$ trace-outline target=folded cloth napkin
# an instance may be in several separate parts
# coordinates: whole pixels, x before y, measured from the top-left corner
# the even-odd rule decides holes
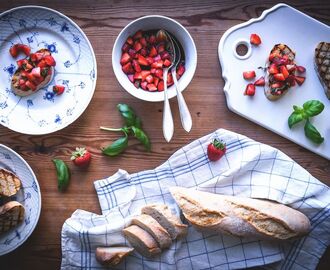
[[[263,268],[276,269],[314,269],[330,242],[330,193],[329,189],[281,151],[224,129],[220,129],[195,141],[177,151],[164,163],[155,169],[132,174],[120,169],[114,176],[94,182],[103,215],[98,215],[78,209],[63,225],[62,234],[62,269],[101,269],[102,267],[95,259],[95,250],[97,246],[130,245],[120,232],[128,224],[132,216],[139,214],[142,206],[153,203],[165,203],[179,215],[179,210],[168,190],[172,186],[181,186],[204,191],[230,195],[274,200],[299,210],[309,217],[312,226],[309,234],[305,237],[280,243],[276,242],[241,239],[233,236],[201,233],[189,226],[187,238],[176,240],[168,250],[164,250],[161,255],[153,258],[145,258],[135,251],[114,269],[236,269],[264,265]],[[207,146],[214,138],[221,139],[227,143],[227,151],[225,156],[217,162],[210,162],[206,156]]]

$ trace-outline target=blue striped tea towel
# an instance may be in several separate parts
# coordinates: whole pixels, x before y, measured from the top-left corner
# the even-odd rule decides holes
[[[201,233],[189,226],[187,238],[176,240],[168,250],[163,251],[161,255],[153,258],[145,258],[135,251],[114,269],[170,269],[236,269],[264,265],[264,268],[275,269],[315,269],[321,256],[330,242],[330,193],[329,189],[281,151],[224,129],[220,129],[195,141],[175,152],[165,163],[154,169],[131,174],[121,169],[114,176],[94,182],[102,211],[102,215],[93,214],[79,209],[64,223],[62,231],[62,270],[81,269],[103,269],[95,259],[95,250],[97,246],[129,245],[121,233],[122,229],[128,225],[132,216],[139,214],[142,206],[153,203],[165,203],[179,215],[179,211],[167,188],[171,186],[181,186],[215,193],[273,200],[290,206],[306,214],[311,221],[312,228],[308,236],[302,238],[281,243],[276,242],[241,239],[233,236]],[[227,143],[227,151],[225,156],[217,162],[209,162],[206,153],[207,146],[213,138],[221,139]]]

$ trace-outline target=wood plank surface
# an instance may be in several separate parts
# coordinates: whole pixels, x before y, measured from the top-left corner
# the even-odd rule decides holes
[[[265,10],[277,3],[276,1],[246,1],[242,0],[218,1],[197,0],[189,1],[176,0],[158,1],[135,0],[111,1],[92,0],[72,1],[55,0],[51,1],[17,1],[0,1],[0,12],[17,6],[31,4],[45,6],[58,10],[72,19],[79,25],[89,38],[96,54],[98,69],[98,76],[95,94],[89,106],[79,119],[65,129],[52,134],[41,136],[32,136],[20,134],[0,126],[1,143],[10,147],[19,153],[32,167],[38,179],[42,194],[42,209],[39,223],[31,236],[23,245],[13,252],[0,258],[0,269],[60,269],[61,251],[60,235],[63,222],[78,208],[100,214],[100,209],[92,181],[111,175],[121,168],[131,173],[156,167],[163,162],[180,147],[219,128],[223,128],[240,133],[281,150],[323,182],[330,185],[330,162],[275,134],[229,111],[227,107],[223,89],[224,85],[217,53],[218,42],[225,31],[232,26],[258,16]],[[136,18],[151,14],[159,14],[171,17],[185,26],[192,36],[196,44],[198,53],[198,66],[194,77],[184,95],[193,117],[193,130],[188,134],[181,128],[176,100],[171,100],[175,125],[175,133],[171,143],[166,143],[162,135],[162,103],[150,103],[141,101],[129,95],[120,85],[116,79],[111,66],[111,52],[115,39],[123,27]],[[118,103],[129,103],[144,121],[144,127],[151,139],[152,151],[146,154],[140,145],[134,142],[124,154],[115,158],[104,157],[99,148],[116,139],[116,134],[100,131],[99,125],[120,126],[122,121],[116,109]],[[81,170],[72,166],[72,181],[66,193],[58,193],[55,170],[51,160],[55,157],[69,161],[70,152],[77,146],[86,146],[92,151],[93,159],[88,170]],[[285,1],[294,7],[323,22],[330,25],[330,1],[317,0]],[[330,261],[330,248],[321,259],[318,269],[329,269]],[[285,20],[278,25],[285,31]]]

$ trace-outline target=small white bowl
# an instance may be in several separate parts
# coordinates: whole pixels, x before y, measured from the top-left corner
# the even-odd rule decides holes
[[[185,55],[185,72],[178,81],[181,92],[185,89],[193,78],[197,65],[197,52],[195,44],[189,32],[178,22],[168,17],[157,15],[152,15],[146,16],[137,19],[128,24],[120,33],[115,41],[112,53],[112,66],[117,79],[124,89],[132,95],[138,98],[146,101],[157,102],[164,100],[164,92],[151,92],[141,89],[137,89],[129,80],[126,74],[122,71],[122,67],[120,63],[122,52],[121,48],[129,36],[133,36],[139,29],[145,31],[155,29],[165,29],[177,38],[177,39],[183,48]],[[176,96],[175,86],[173,85],[168,88],[168,97],[171,98]]]

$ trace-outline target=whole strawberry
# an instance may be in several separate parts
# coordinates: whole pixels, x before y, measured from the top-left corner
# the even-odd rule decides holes
[[[85,148],[81,148],[77,147],[76,150],[77,151],[72,152],[72,154],[71,159],[76,166],[83,167],[88,166],[91,160],[91,153],[87,150]]]
[[[226,144],[223,142],[216,139],[215,139],[208,145],[207,152],[207,153],[209,160],[213,161],[217,161],[218,160],[225,154],[226,150]]]

